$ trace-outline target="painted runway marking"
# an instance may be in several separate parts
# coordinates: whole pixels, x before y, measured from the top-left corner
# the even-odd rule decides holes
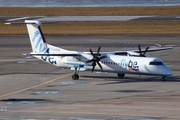
[[[38,102],[34,102],[24,101],[18,101],[16,102],[8,102],[5,104],[36,104]]]
[[[7,106],[1,106],[0,109],[0,111],[7,111]]]
[[[61,84],[64,85],[69,85],[82,84],[89,84],[91,82],[81,81],[61,81]]]
[[[28,90],[41,86],[55,81],[68,76],[74,73],[70,73],[63,76],[59,76],[61,77],[55,78],[53,79],[40,84],[23,89],[19,90],[18,90],[14,92],[8,93],[0,96],[0,98],[1,98],[15,94]]]
[[[62,91],[38,91],[33,94],[37,95],[42,94],[42,95],[55,94],[62,94]]]

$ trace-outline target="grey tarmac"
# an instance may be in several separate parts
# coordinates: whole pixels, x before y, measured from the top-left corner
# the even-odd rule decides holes
[[[161,58],[173,71],[173,77],[168,77],[166,82],[161,82],[160,77],[127,75],[123,79],[119,79],[116,74],[111,73],[81,72],[79,73],[80,77],[79,81],[74,81],[70,78],[73,71],[59,68],[30,57],[22,56],[22,54],[32,52],[28,35],[1,35],[0,38],[0,115],[0,119],[21,119],[54,120],[62,119],[63,120],[180,120],[180,70],[179,65],[180,61],[180,57],[179,53],[180,49],[180,40],[179,42],[180,35],[77,35],[73,36],[53,35],[45,35],[47,43],[55,45],[64,48],[64,49],[89,51],[89,47],[95,52],[100,45],[102,47],[101,51],[128,50],[137,49],[138,43],[144,48],[147,46],[156,46],[156,44],[160,44],[163,46],[175,46],[172,50],[151,53],[147,53],[147,56],[152,56]]]

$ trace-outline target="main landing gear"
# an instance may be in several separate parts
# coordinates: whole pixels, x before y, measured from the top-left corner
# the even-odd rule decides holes
[[[166,76],[162,76],[161,80],[162,82],[166,81]]]
[[[78,69],[79,68],[75,68],[75,72],[72,76],[73,81],[74,80],[78,80],[79,78],[79,77],[78,73],[80,68]]]
[[[75,73],[75,74],[72,75],[72,79],[74,80],[78,80],[79,79],[79,75]]]
[[[119,73],[116,75],[120,78],[122,78],[126,75],[123,73]]]

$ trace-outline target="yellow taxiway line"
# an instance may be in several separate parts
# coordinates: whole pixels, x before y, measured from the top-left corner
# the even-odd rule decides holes
[[[70,73],[63,76],[59,76],[61,77],[55,78],[53,79],[40,84],[23,89],[19,90],[18,90],[14,92],[9,93],[2,95],[0,95],[0,98],[8,96],[22,92],[28,90],[41,86],[52,82],[60,79],[68,76],[74,73]]]

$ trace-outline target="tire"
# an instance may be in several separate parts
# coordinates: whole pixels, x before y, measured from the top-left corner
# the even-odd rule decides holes
[[[123,73],[119,73],[117,74],[119,78],[120,77],[121,78],[125,76],[125,74]]]
[[[73,74],[72,77],[73,80],[78,80],[79,79],[79,75],[77,74]]]

